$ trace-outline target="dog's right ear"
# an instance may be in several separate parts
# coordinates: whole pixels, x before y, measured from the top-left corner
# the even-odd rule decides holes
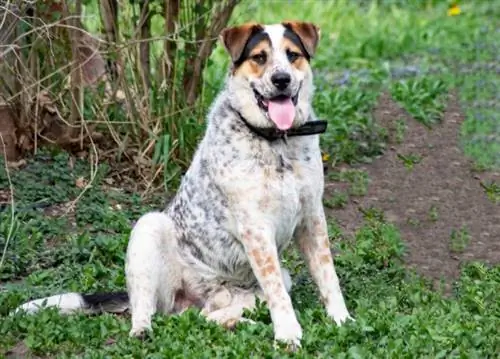
[[[248,23],[238,26],[230,27],[223,29],[219,36],[220,40],[224,46],[231,57],[232,61],[234,62],[238,61],[243,53],[245,46],[252,35],[258,32],[263,30],[263,26],[259,24],[255,23]]]

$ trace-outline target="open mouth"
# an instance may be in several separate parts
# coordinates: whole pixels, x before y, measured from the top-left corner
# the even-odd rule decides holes
[[[295,116],[295,109],[298,99],[298,93],[292,97],[284,95],[280,95],[267,99],[261,94],[257,90],[253,89],[253,91],[259,106],[266,114],[269,119],[275,124],[278,129],[283,130],[287,130],[292,127]]]

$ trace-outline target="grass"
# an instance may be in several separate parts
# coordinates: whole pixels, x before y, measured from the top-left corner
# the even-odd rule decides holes
[[[14,189],[15,209],[8,204],[0,208],[0,247],[5,253],[0,270],[0,355],[22,341],[34,355],[44,356],[97,358],[176,357],[199,358],[223,357],[284,358],[292,355],[272,348],[272,328],[268,311],[264,305],[248,316],[259,322],[256,326],[241,325],[232,333],[201,319],[193,309],[178,317],[155,316],[153,337],[144,342],[128,338],[129,316],[104,315],[96,317],[80,315],[64,317],[49,309],[35,316],[7,316],[10,310],[27,299],[62,291],[124,290],[125,282],[123,270],[124,252],[131,226],[140,214],[163,205],[163,198],[144,199],[109,182],[107,165],[99,164],[90,187],[74,204],[74,209],[66,213],[66,209],[82,193],[76,182],[82,177],[89,181],[90,165],[64,153],[46,150],[31,159],[22,171],[10,170],[10,184],[6,171],[0,170],[0,199],[11,184]],[[448,18],[446,1],[410,1],[404,6],[396,6],[402,1],[343,1],[285,1],[272,1],[264,7],[257,1],[244,1],[230,21],[234,23],[250,20],[269,22],[292,17],[314,21],[322,27],[322,39],[314,63],[317,91],[314,101],[317,114],[330,122],[328,131],[322,138],[322,147],[334,164],[370,162],[385,149],[386,134],[373,120],[371,112],[381,91],[387,91],[414,117],[432,127],[438,122],[444,108],[444,97],[450,88],[457,89],[467,117],[462,129],[463,150],[482,168],[499,167],[500,133],[498,111],[483,103],[499,100],[493,89],[500,79],[485,69],[470,71],[472,67],[495,61],[494,46],[498,46],[498,31],[492,19],[500,18],[500,10],[492,1],[461,3],[462,15]],[[402,265],[405,248],[397,228],[385,222],[383,214],[369,208],[365,214],[365,224],[350,238],[339,240],[346,236],[332,219],[329,224],[339,276],[356,322],[337,328],[327,317],[318,301],[316,291],[297,253],[292,250],[285,259],[297,282],[292,298],[304,331],[303,348],[295,357],[313,358],[493,358],[499,351],[500,303],[497,299],[500,268],[475,262],[466,264],[449,297]],[[212,56],[206,72],[205,104],[209,103],[222,84],[228,62],[219,46]],[[341,207],[349,196],[364,195],[370,183],[365,172],[351,171],[330,174],[350,184],[349,193],[338,193],[330,201],[331,207]],[[468,240],[460,228],[450,233],[450,246],[462,250]],[[498,198],[498,184],[488,182],[484,188],[491,198]],[[430,208],[429,216],[438,221],[438,210]],[[411,158],[405,160],[411,168],[419,161]],[[158,147],[158,159],[168,149]]]

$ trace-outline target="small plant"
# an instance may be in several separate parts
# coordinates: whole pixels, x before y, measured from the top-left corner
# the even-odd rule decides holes
[[[450,239],[450,249],[452,252],[459,253],[463,252],[466,248],[470,242],[470,235],[466,227],[464,226],[463,226],[458,230],[453,229],[451,232]]]
[[[356,233],[356,245],[354,249],[357,255],[361,257],[364,263],[372,265],[380,269],[395,265],[400,259],[404,253],[405,249],[398,230],[391,224],[384,223],[379,219],[380,213],[374,209],[369,209],[366,216],[375,216],[375,218],[369,219],[367,223]]]
[[[354,169],[350,169],[341,172],[339,178],[341,181],[350,183],[351,185],[349,190],[349,194],[355,196],[361,196],[366,195],[368,189],[369,179],[368,174],[366,171]]]
[[[489,183],[486,183],[480,182],[481,187],[483,188],[486,194],[491,201],[496,204],[500,202],[500,185],[493,181]]]
[[[371,208],[365,209],[360,207],[359,210],[363,215],[364,219],[370,222],[385,223],[385,217],[384,212],[374,207],[369,207]]]
[[[324,205],[329,208],[343,208],[347,204],[349,197],[347,193],[335,190],[332,196],[324,200]]]
[[[432,222],[436,222],[438,219],[438,215],[439,217],[437,206],[433,205],[432,205],[429,210],[429,217]]]
[[[406,122],[404,119],[399,119],[396,123],[396,138],[395,138],[397,143],[402,143],[404,139],[407,127]]]
[[[408,224],[414,227],[418,227],[420,225],[421,221],[415,218],[408,218],[407,221]]]
[[[411,171],[414,167],[417,164],[421,162],[422,158],[420,155],[414,154],[403,155],[398,153],[397,156],[403,163],[406,168]]]

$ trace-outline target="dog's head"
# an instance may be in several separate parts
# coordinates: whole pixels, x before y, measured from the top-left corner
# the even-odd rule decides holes
[[[222,43],[231,57],[232,63],[230,78],[227,85],[231,103],[245,118],[248,122],[257,127],[270,127],[274,126],[281,130],[285,130],[303,123],[309,118],[311,96],[313,92],[312,73],[309,61],[315,53],[321,31],[312,23],[290,21],[279,24],[265,25],[250,23],[224,29],[220,36]]]

